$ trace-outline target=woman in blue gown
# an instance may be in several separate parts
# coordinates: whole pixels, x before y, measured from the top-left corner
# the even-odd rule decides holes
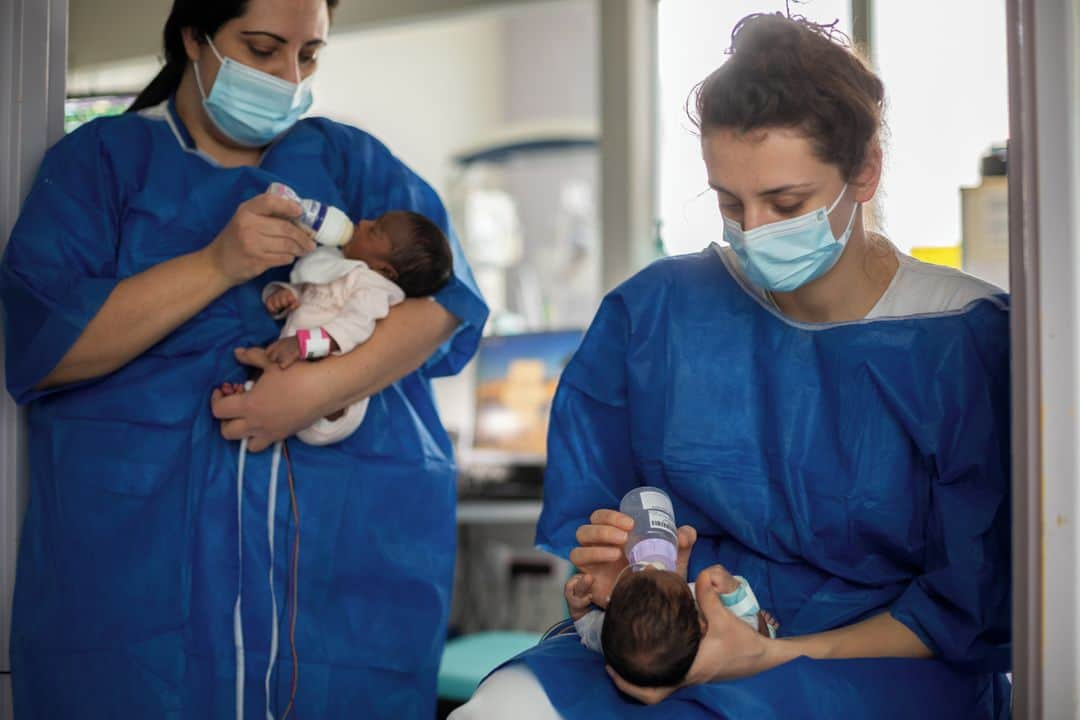
[[[48,151],[8,244],[0,270],[8,389],[28,409],[31,494],[20,547],[11,648],[16,714],[20,719],[93,718],[352,717],[425,718],[434,714],[436,673],[446,630],[455,541],[452,451],[431,396],[430,378],[458,372],[475,349],[487,313],[437,194],[369,134],[321,118],[298,119],[310,103],[310,82],[336,0],[176,0],[164,32],[167,64],[126,115],[89,122]],[[451,235],[456,277],[433,299],[408,300],[391,311],[368,342],[347,355],[278,370],[256,349],[277,337],[279,327],[259,301],[264,284],[285,277],[294,258],[312,249],[311,239],[289,222],[299,206],[262,194],[273,180],[343,209],[355,220],[402,208],[426,214]],[[372,398],[362,427],[340,444],[317,448],[288,440],[285,453],[277,443],[313,421],[366,395]],[[249,394],[225,398],[210,392],[224,381],[243,382],[248,374],[239,360],[264,369]]]
[[[544,507],[537,534],[540,546],[566,557],[594,578],[593,601],[601,606],[625,560],[622,547],[632,522],[614,509],[634,486],[655,485],[670,493],[681,529],[681,549],[708,628],[694,664],[681,688],[639,688],[605,672],[603,657],[582,647],[574,635],[552,637],[489,677],[454,720],[503,716],[507,707],[525,708],[516,718],[1007,718],[1010,653],[1009,343],[1007,299],[998,289],[956,271],[919,263],[863,227],[861,209],[875,194],[881,169],[879,134],[884,91],[878,78],[824,28],[773,15],[749,17],[735,28],[731,58],[698,87],[695,106],[709,182],[717,194],[728,245],[655,263],[606,297],[581,347],[564,373],[553,407]],[[703,569],[717,562],[746,577],[780,625],[780,639],[763,638],[722,608]]]

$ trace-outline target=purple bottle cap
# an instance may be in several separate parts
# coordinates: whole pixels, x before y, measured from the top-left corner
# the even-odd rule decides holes
[[[666,570],[676,571],[677,551],[673,544],[665,540],[654,538],[649,538],[638,542],[630,551],[628,555],[629,562],[632,566],[643,563],[651,564],[656,563],[662,564]]]

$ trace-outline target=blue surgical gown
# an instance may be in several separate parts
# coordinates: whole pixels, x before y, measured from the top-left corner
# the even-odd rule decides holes
[[[741,285],[714,249],[657,263],[609,294],[562,379],[553,407],[544,506],[537,533],[539,545],[565,557],[576,544],[574,533],[596,507],[617,507],[621,496],[635,485],[656,485],[671,494],[678,523],[694,525],[700,534],[691,556],[691,577],[710,564],[721,563],[750,580],[763,607],[778,617],[782,635],[800,635],[838,628],[886,611],[913,631],[938,658],[817,661],[803,658],[748,679],[685,689],[656,707],[644,707],[620,695],[604,673],[602,657],[581,647],[575,636],[555,638],[517,658],[535,672],[556,708],[567,718],[997,718],[1008,714],[1010,649],[1009,352],[1007,297],[986,298],[953,313],[812,326],[788,321]]]
[[[242,568],[237,551],[237,442],[224,441],[210,410],[210,391],[223,381],[244,381],[232,348],[269,343],[280,330],[260,301],[260,288],[289,271],[281,268],[229,290],[132,362],[105,377],[43,391],[34,389],[75,341],[118,282],[157,264],[206,246],[227,223],[239,204],[281,180],[307,196],[342,207],[352,218],[373,218],[390,209],[412,209],[433,218],[452,238],[456,277],[434,298],[463,322],[455,336],[422,367],[372,398],[363,425],[343,443],[320,448],[289,441],[299,516],[298,616],[295,631],[299,678],[294,716],[312,718],[375,717],[429,719],[434,713],[437,669],[446,632],[455,543],[455,475],[451,447],[432,400],[430,378],[458,372],[474,352],[487,312],[437,194],[371,135],[324,119],[305,119],[269,148],[258,167],[222,168],[197,151],[170,102],[147,112],[94,121],[63,139],[47,153],[6,250],[0,273],[5,325],[7,386],[18,402],[28,404],[31,494],[19,554],[11,650],[16,711],[20,720],[63,718],[235,718],[237,653],[234,646],[233,607],[242,573],[246,717],[266,717],[266,679],[272,622],[281,630],[276,667],[270,679],[270,711],[279,718],[288,703],[293,669],[289,639],[289,560],[295,531],[284,465],[277,477],[277,512],[267,523],[271,452],[248,455],[244,476]],[[271,616],[269,523],[275,527],[274,570],[277,617]]]

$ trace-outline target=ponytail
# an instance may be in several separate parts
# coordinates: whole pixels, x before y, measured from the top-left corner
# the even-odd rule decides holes
[[[169,61],[146,87],[137,96],[126,112],[137,112],[145,108],[155,106],[166,100],[174,94],[178,88],[186,68],[186,63],[183,59]]]

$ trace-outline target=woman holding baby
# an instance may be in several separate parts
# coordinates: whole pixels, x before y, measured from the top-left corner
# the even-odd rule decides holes
[[[568,558],[591,580],[590,602],[603,608],[627,562],[622,552],[632,521],[614,510],[629,489],[649,484],[669,493],[680,523],[681,565],[695,582],[704,635],[689,673],[672,687],[639,687],[622,678],[572,636],[551,638],[489,677],[455,719],[498,717],[511,706],[517,718],[862,717],[1001,718],[1009,713],[1010,625],[1009,335],[1008,298],[983,281],[909,258],[863,223],[881,178],[883,85],[867,66],[826,28],[775,14],[746,17],[734,30],[730,59],[697,88],[691,102],[710,186],[717,196],[726,245],[712,244],[700,253],[658,261],[607,295],[576,357],[566,369],[553,408],[544,508],[537,543]],[[717,599],[716,563],[745,578],[781,628],[775,640],[737,619]]]
[[[434,190],[368,133],[321,118],[299,118],[311,105],[311,82],[337,0],[175,0],[164,31],[166,64],[125,115],[91,121],[48,151],[0,264],[8,389],[28,409],[30,497],[20,548],[11,649],[17,718],[430,718],[434,715],[436,675],[446,631],[455,548],[455,471],[451,447],[431,395],[431,378],[458,372],[475,350],[487,312]],[[274,181],[342,210],[356,223],[399,210],[422,214],[450,238],[455,276],[435,295],[396,303],[366,342],[347,353],[280,369],[259,349],[277,338],[280,326],[263,305],[261,292],[315,245],[292,221],[301,211],[296,202],[264,193]],[[363,424],[344,441],[318,448],[287,437],[364,398],[370,398]],[[250,379],[245,364],[262,371],[249,392],[225,397],[211,389]]]

